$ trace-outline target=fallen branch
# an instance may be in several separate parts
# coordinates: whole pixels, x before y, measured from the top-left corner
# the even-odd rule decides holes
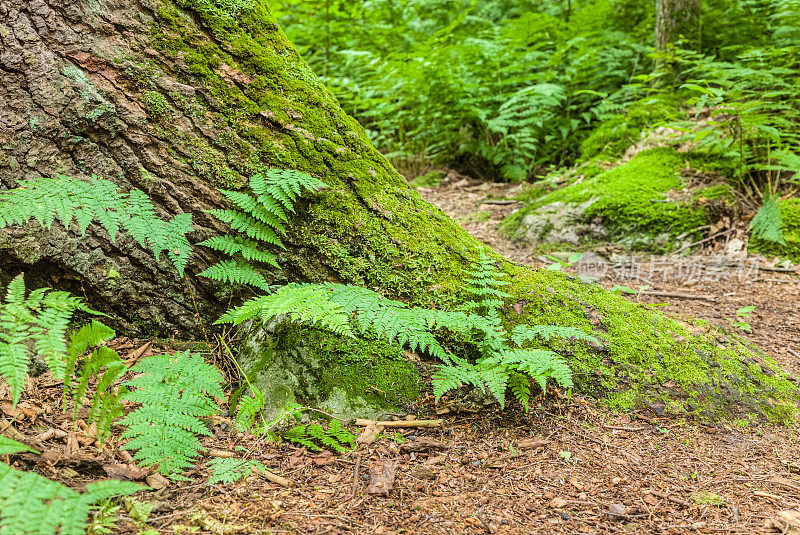
[[[713,235],[701,240],[689,244],[669,254],[672,255],[677,255],[684,251],[693,247],[710,241],[714,239],[731,233],[737,229],[733,228],[725,231],[719,232]]]
[[[360,426],[367,426],[372,425],[381,426],[385,428],[412,428],[435,427],[440,427],[443,423],[443,419],[433,420],[413,420],[407,421],[403,420],[393,421],[379,421],[364,419],[355,419],[355,425]]]
[[[674,292],[654,291],[640,291],[636,294],[653,296],[662,297],[668,297],[685,299],[704,300],[711,302],[716,302],[716,299],[710,296],[679,293]]]
[[[263,477],[269,481],[284,487],[287,487],[289,484],[289,480],[285,478],[267,470],[261,469],[253,466],[252,471]]]

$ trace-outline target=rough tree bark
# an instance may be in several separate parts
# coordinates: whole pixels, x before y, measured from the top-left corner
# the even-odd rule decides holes
[[[193,243],[225,230],[204,211],[224,204],[216,187],[243,188],[249,176],[269,167],[300,169],[324,180],[330,188],[301,204],[278,257],[283,268],[270,274],[273,280],[334,280],[363,285],[420,304],[443,306],[457,299],[463,266],[474,256],[478,242],[412,190],[370,142],[364,130],[343,111],[294,50],[262,0],[227,0],[223,9],[213,0],[4,0],[0,5],[0,188],[13,188],[23,179],[63,174],[81,178],[97,173],[124,188],[147,191],[163,217],[190,211],[194,218]],[[644,403],[711,416],[734,412],[785,420],[798,393],[773,364],[760,358],[753,350],[704,327],[679,322],[553,271],[536,271],[505,262],[515,300],[505,320],[571,325],[593,330],[605,340],[601,347],[588,348],[563,342],[555,348],[571,357],[577,379],[584,389],[604,393],[616,405],[627,409]],[[215,259],[206,251],[196,250],[182,281],[165,258],[159,264],[129,238],[112,245],[105,230],[93,226],[84,238],[56,224],[48,233],[33,224],[0,231],[0,284],[25,269],[28,282],[66,289],[86,296],[92,305],[112,315],[126,332],[178,331],[197,334],[199,321],[211,322],[227,304],[221,287],[195,276]]]

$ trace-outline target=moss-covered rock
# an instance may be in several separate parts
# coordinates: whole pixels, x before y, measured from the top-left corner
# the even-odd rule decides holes
[[[413,363],[405,358],[405,352],[399,348],[378,340],[350,339],[315,329],[282,323],[265,328],[258,326],[244,334],[246,342],[241,346],[237,359],[249,381],[265,393],[266,404],[265,417],[271,419],[278,417],[282,409],[291,403],[301,403],[323,410],[340,418],[375,418],[388,411],[413,411],[413,405],[420,392],[421,380],[419,371]]]
[[[527,206],[508,217],[503,223],[503,228],[512,237],[535,243],[565,242],[574,244],[591,243],[606,239],[620,243],[630,249],[647,250],[656,252],[673,250],[677,236],[689,236],[699,227],[707,223],[707,217],[703,207],[695,197],[681,198],[670,198],[667,194],[685,189],[679,170],[682,164],[681,156],[673,148],[661,147],[640,152],[629,161],[591,177],[582,179],[537,198]],[[715,190],[711,194],[720,194]]]
[[[657,125],[666,121],[679,119],[682,115],[679,109],[680,100],[677,96],[664,94],[646,97],[630,105],[627,110],[606,120],[597,127],[591,133],[581,144],[581,161],[598,160],[615,161],[624,153],[626,149],[637,142],[646,128],[653,128]]]
[[[751,238],[749,245],[749,252],[760,253],[771,258],[776,256],[784,259],[788,259],[795,263],[800,263],[800,199],[789,199],[781,202],[780,207],[784,227],[783,234],[785,244],[781,244],[764,240],[756,237]]]

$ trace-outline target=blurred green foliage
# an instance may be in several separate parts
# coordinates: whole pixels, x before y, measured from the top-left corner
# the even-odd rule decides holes
[[[800,56],[800,0],[704,0],[699,50],[675,49],[667,63],[678,66],[683,78],[666,85],[653,84],[653,35],[655,12],[653,3],[631,0],[278,0],[270,4],[293,43],[346,109],[366,126],[375,144],[402,168],[403,161],[424,161],[431,165],[449,166],[488,178],[518,181],[606,152],[607,156],[622,151],[632,136],[675,119],[677,112],[696,106],[734,109],[716,124],[706,124],[703,150],[715,153],[743,185],[753,179],[758,187],[781,171],[764,169],[774,149],[797,153],[798,63]],[[660,103],[675,102],[675,114],[662,109],[648,114],[644,98],[656,96]],[[642,124],[652,116],[657,123]],[[414,165],[422,174],[426,166]]]

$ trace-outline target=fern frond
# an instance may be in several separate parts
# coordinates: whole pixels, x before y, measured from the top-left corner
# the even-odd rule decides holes
[[[783,220],[779,201],[775,196],[770,197],[765,197],[763,203],[750,223],[750,228],[754,236],[759,237],[765,240],[784,245],[786,244],[783,234]]]
[[[191,229],[191,214],[179,214],[169,221],[158,218],[154,206],[146,194],[137,189],[123,194],[113,182],[93,176],[85,181],[59,175],[54,178],[41,178],[21,182],[19,187],[0,192],[0,228],[15,224],[26,224],[32,217],[44,228],[49,229],[56,218],[67,228],[74,219],[83,235],[94,220],[108,231],[113,243],[121,230],[125,230],[143,247],[149,247],[157,260],[162,252],[168,249],[170,259],[181,277],[191,252],[191,248],[185,236]]]
[[[82,398],[86,394],[90,380],[96,377],[97,383],[92,399],[88,423],[96,423],[98,440],[102,444],[110,435],[112,423],[124,413],[120,399],[128,390],[120,386],[116,390],[111,387],[128,370],[126,365],[116,352],[104,346],[99,345],[102,341],[111,339],[114,335],[114,330],[94,320],[91,324],[83,326],[79,331],[71,336],[66,364],[64,399],[71,397],[74,402],[74,416],[80,407]],[[73,378],[79,357],[90,347],[95,347],[90,355],[84,358],[76,382]]]
[[[331,300],[325,286],[319,285],[305,285],[289,284],[269,295],[250,299],[241,306],[231,309],[216,322],[238,324],[247,320],[257,318],[264,322],[280,316],[286,315],[293,321],[326,329],[340,335],[353,336],[346,310],[339,304]]]
[[[243,432],[251,430],[255,424],[256,416],[264,409],[265,403],[265,395],[258,389],[251,386],[253,392],[245,398],[240,399],[236,407],[236,413],[235,424],[238,429]]]
[[[526,412],[530,409],[530,398],[531,394],[530,385],[530,378],[521,373],[513,372],[510,375],[508,385],[514,396],[520,403]]]
[[[502,355],[502,361],[514,369],[527,373],[541,386],[543,391],[546,390],[546,380],[551,378],[562,388],[570,388],[574,386],[572,379],[572,373],[565,359],[553,351],[541,349],[513,349],[505,351]]]
[[[133,483],[113,480],[87,485],[87,492],[80,494],[65,486],[31,472],[17,471],[0,462],[0,532],[18,535],[58,534],[81,535],[86,532],[89,507],[94,504],[113,496],[131,494],[146,487]]]
[[[66,336],[68,323],[76,310],[95,313],[78,298],[71,296],[66,292],[58,292],[43,288],[35,290],[26,298],[23,275],[20,275],[9,283],[4,304],[0,305],[0,377],[4,378],[11,388],[13,405],[18,402],[25,385],[28,367],[32,354],[36,354],[44,359],[56,379],[65,380],[67,356]],[[32,342],[33,352],[28,342]]]
[[[346,429],[342,428],[338,420],[332,420],[327,429],[319,424],[313,423],[297,425],[282,432],[280,435],[283,439],[294,442],[316,451],[327,449],[341,454],[354,446],[356,437]]]
[[[216,368],[205,363],[200,356],[185,352],[172,355],[159,355],[146,358],[131,369],[140,374],[124,384],[133,391],[122,396],[126,401],[142,404],[139,408],[125,416],[119,423],[127,427],[121,437],[129,440],[122,448],[137,450],[133,458],[146,466],[158,465],[159,472],[174,479],[182,479],[180,472],[192,465],[194,459],[203,448],[197,436],[211,434],[206,425],[200,418],[215,414],[218,410],[213,398],[224,397],[221,385],[222,375]]]
[[[207,484],[211,485],[217,483],[228,484],[234,483],[246,477],[255,469],[266,471],[266,467],[261,463],[255,460],[228,458],[214,458],[209,463],[209,467],[211,474]]]
[[[28,452],[39,453],[35,450],[31,448],[26,445],[16,441],[8,438],[0,434],[0,455],[9,454],[26,451]]]
[[[240,254],[245,260],[266,263],[280,268],[274,255],[266,251],[260,249],[258,243],[252,240],[237,236],[217,236],[204,241],[198,244],[224,253],[229,256]]]
[[[216,218],[230,225],[232,230],[238,231],[250,238],[283,248],[283,244],[274,229],[262,223],[253,217],[249,215],[239,211],[227,209],[216,209],[209,212],[216,217]]]
[[[198,275],[222,282],[232,284],[246,284],[265,291],[269,291],[269,285],[267,281],[255,266],[244,262],[227,259],[212,265]]]
[[[272,169],[264,173],[251,177],[250,186],[261,202],[266,204],[265,201],[275,201],[281,205],[289,212],[294,212],[294,203],[297,197],[305,190],[313,192],[318,191],[327,187],[325,183],[305,173],[294,170],[284,170]]]

